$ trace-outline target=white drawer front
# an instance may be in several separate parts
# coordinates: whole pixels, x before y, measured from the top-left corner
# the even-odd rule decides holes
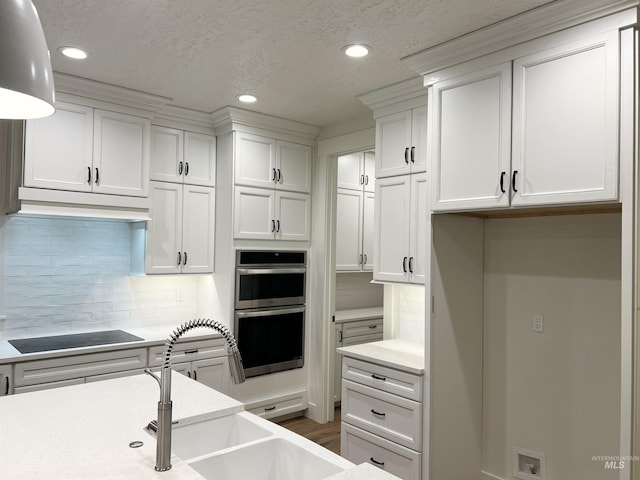
[[[343,357],[343,365],[342,374],[343,378],[410,399],[421,402],[422,401],[423,381],[423,377],[421,376],[393,369],[347,357]]]
[[[388,441],[370,433],[348,424],[342,422],[341,437],[341,456],[356,464],[367,462],[375,465],[379,468],[404,480],[421,480],[421,454]]]
[[[383,340],[383,335],[381,331],[380,333],[376,333],[367,335],[363,335],[344,338],[343,336],[343,341],[342,346],[348,346],[379,341]]]
[[[345,322],[343,324],[343,338],[348,338],[350,337],[378,333],[383,334],[383,322],[382,318],[371,319],[359,321]]]
[[[412,449],[420,450],[422,441],[422,404],[343,379],[342,396],[342,417],[343,421],[354,425]]]
[[[306,391],[295,392],[272,399],[246,403],[245,410],[251,413],[264,418],[273,418],[304,410],[307,408],[308,404]]]
[[[171,357],[172,364],[222,356],[226,356],[226,344],[223,338],[216,339],[181,342],[179,341],[174,347]],[[149,367],[161,366],[163,362],[164,345],[149,347]]]
[[[14,383],[15,387],[46,383],[111,373],[145,368],[147,364],[147,348],[138,348],[98,353],[70,356],[16,363],[14,368],[15,376]]]

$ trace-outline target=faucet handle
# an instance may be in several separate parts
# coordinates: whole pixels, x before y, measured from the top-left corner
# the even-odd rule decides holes
[[[143,372],[149,375],[156,380],[160,388],[161,388],[161,381],[157,374],[156,374],[149,368],[145,368]]]

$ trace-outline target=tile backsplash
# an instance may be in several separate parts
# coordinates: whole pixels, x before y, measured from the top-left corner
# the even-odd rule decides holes
[[[7,317],[0,331],[0,338],[7,338],[20,329],[23,334],[46,334],[98,328],[147,327],[181,321],[194,317],[198,312],[198,291],[203,282],[211,282],[211,276],[172,275],[168,276],[129,276],[131,261],[131,223],[123,221],[20,216],[12,216],[7,219],[3,227],[4,239],[4,284],[3,313]]]

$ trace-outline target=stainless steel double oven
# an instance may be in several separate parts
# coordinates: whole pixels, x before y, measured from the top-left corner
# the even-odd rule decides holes
[[[243,362],[246,376],[250,377],[302,367],[304,363],[304,344],[306,289],[306,251],[273,251],[237,250],[236,255],[235,298],[235,313],[234,330]]]

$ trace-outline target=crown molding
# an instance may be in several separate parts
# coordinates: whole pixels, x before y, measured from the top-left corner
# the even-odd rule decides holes
[[[374,118],[392,113],[396,111],[404,110],[419,106],[423,106],[427,104],[427,91],[423,84],[423,79],[420,77],[415,77],[356,97],[365,105],[374,111]]]
[[[165,105],[153,118],[153,124],[161,125],[167,127],[197,130],[202,133],[214,134],[213,121],[210,114],[205,112],[193,110],[173,105]]]
[[[231,106],[227,106],[210,114],[213,125],[216,131],[242,130],[242,127],[246,127],[266,130],[273,133],[279,133],[287,137],[291,136],[305,138],[309,140],[315,140],[322,128],[293,121]]]
[[[454,39],[402,58],[401,62],[422,76],[485,55],[568,28],[633,8],[637,8],[640,2],[636,0],[574,0],[576,1],[560,0],[539,7]]]
[[[170,98],[151,94],[118,86],[58,72],[54,72],[54,83],[56,92],[90,99],[108,103],[115,104],[148,112],[154,113],[168,104],[171,100]]]

